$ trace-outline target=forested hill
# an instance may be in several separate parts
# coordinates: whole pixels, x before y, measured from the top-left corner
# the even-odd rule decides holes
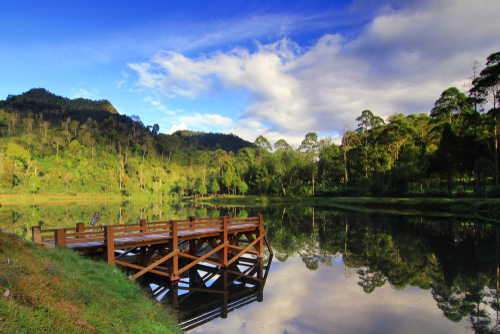
[[[169,146],[168,142],[173,140],[175,148],[187,148],[193,145],[196,149],[207,150],[221,149],[225,151],[235,153],[242,148],[251,147],[252,143],[244,140],[233,134],[226,134],[185,131],[180,131],[171,136],[159,133],[159,125],[148,126],[143,124],[137,116],[120,115],[111,103],[107,100],[96,101],[82,98],[72,99],[56,95],[43,88],[34,88],[20,95],[9,95],[6,100],[0,100],[0,108],[16,111],[21,119],[28,118],[42,119],[51,123],[63,123],[69,120],[67,125],[68,129],[72,121],[75,128],[79,124],[88,123],[89,118],[108,129],[113,127],[112,131],[124,132],[129,131],[135,133],[137,129],[142,129],[152,136],[152,141],[160,153],[166,152]]]
[[[181,138],[192,143],[196,146],[204,147],[210,150],[222,149],[229,152],[237,153],[241,149],[248,147],[252,147],[253,143],[247,141],[233,134],[209,133],[185,130],[175,133]]]
[[[43,113],[56,114],[56,115],[63,114],[68,115],[89,112],[105,112],[113,114],[118,114],[117,110],[114,107],[109,101],[105,100],[96,101],[82,98],[71,99],[53,94],[43,88],[34,88],[20,95],[9,95],[6,100],[1,102],[3,107],[9,106],[23,112]]]

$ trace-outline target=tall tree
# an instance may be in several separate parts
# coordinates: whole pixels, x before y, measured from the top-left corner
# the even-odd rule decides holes
[[[496,109],[498,103],[500,103],[500,52],[496,52],[488,56],[486,66],[480,73],[479,77],[475,78],[472,83],[473,86],[470,91],[470,96],[474,96],[477,101],[478,98],[481,102],[485,102],[488,98],[493,104],[493,109],[488,113],[491,119],[490,124],[492,124],[494,128],[494,133],[493,137],[494,141],[495,171],[495,185],[498,186],[499,173],[498,170],[498,129],[499,113]]]
[[[312,189],[312,194],[315,195],[315,183],[316,163],[317,157],[318,159],[319,147],[318,137],[315,132],[311,132],[306,135],[299,148],[299,149],[305,152],[309,162],[311,171]]]
[[[375,128],[379,127],[380,125],[384,124],[384,120],[380,117],[376,116],[369,110],[364,110],[360,116],[355,120],[359,122],[356,132],[360,135],[360,139],[364,146],[365,152],[365,177],[368,177],[368,141],[370,132]]]

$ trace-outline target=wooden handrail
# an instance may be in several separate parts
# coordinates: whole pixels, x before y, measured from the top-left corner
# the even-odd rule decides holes
[[[105,241],[105,237],[103,235],[102,237],[88,238],[67,238],[65,243],[67,244],[65,245],[72,244],[89,242]]]
[[[251,221],[257,221],[257,222],[259,221],[259,217],[251,217],[249,218],[242,218],[232,219],[228,220],[229,223],[234,222]]]
[[[162,230],[161,233],[159,233],[160,231],[147,232],[128,234],[113,234],[115,240],[116,239],[124,238],[137,237],[149,235],[160,234],[166,234],[165,233],[169,234],[173,231],[169,229],[170,230]]]
[[[222,224],[218,224],[216,225],[211,225],[199,226],[184,228],[178,230],[178,231],[182,231],[199,230],[215,228],[219,228],[224,226]]]

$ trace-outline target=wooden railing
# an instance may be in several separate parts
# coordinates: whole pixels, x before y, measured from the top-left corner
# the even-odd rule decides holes
[[[147,222],[144,218],[137,223],[115,225],[99,226],[86,226],[82,223],[77,223],[76,227],[55,229],[47,229],[43,230],[40,226],[33,226],[32,231],[33,241],[39,243],[47,242],[62,247],[72,244],[92,242],[102,242],[106,245],[111,245],[123,238],[147,236],[158,234],[162,234],[163,239],[168,239],[172,238],[176,239],[180,236],[187,234],[182,232],[196,231],[202,234],[209,231],[223,233],[227,235],[227,231],[242,225],[254,225],[256,229],[262,224],[262,220],[261,216],[256,217],[232,219],[232,215],[231,214],[222,217],[202,218],[196,218],[192,215],[186,220],[173,220],[157,222]]]

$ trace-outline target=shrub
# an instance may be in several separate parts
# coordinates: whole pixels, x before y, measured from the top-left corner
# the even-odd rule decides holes
[[[370,179],[366,177],[361,177],[358,181],[356,187],[359,193],[363,195],[368,194],[371,184],[372,183]]]
[[[400,167],[394,167],[391,171],[387,186],[384,192],[384,196],[398,197],[403,197],[408,190],[409,177],[407,173],[405,173],[404,169]]]

